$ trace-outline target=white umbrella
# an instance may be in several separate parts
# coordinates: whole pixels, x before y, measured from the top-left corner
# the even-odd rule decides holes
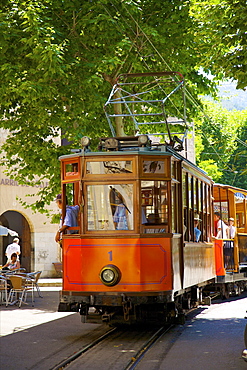
[[[0,236],[7,236],[9,234],[12,236],[18,236],[18,233],[1,225],[0,226]]]

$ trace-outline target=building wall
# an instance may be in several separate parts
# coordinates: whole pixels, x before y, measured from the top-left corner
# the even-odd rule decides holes
[[[3,166],[0,170],[0,224],[18,232],[20,236],[20,245],[22,251],[22,243],[26,243],[25,245],[26,253],[30,253],[30,267],[31,271],[35,271],[42,270],[42,277],[56,277],[57,274],[52,263],[61,261],[61,249],[54,239],[58,226],[50,223],[50,220],[44,215],[39,213],[35,213],[29,208],[25,209],[17,199],[17,196],[31,204],[38,198],[34,195],[38,192],[40,186],[24,186],[15,181],[10,179],[4,172],[5,168]],[[5,249],[8,244],[12,242],[13,237],[9,236],[0,236],[0,264],[6,263],[4,255]],[[0,129],[0,145],[4,140],[7,133]],[[54,213],[58,212],[55,202],[48,208]],[[26,220],[23,225],[19,220],[24,218]],[[24,224],[27,226],[25,231],[22,229]],[[32,197],[26,197],[27,194],[32,194]],[[47,187],[47,182],[42,185]]]
[[[195,151],[194,133],[195,132],[192,131],[188,132],[187,136],[184,142],[184,149],[180,154],[182,155],[193,163],[196,164]]]

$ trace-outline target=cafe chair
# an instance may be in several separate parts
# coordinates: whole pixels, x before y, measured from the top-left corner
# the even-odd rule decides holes
[[[16,274],[22,276],[26,276],[26,269],[24,268],[18,268],[20,269],[9,270],[5,270],[4,273],[5,276],[16,275]],[[2,272],[3,274],[3,271]]]
[[[34,306],[34,297],[33,290],[34,292],[33,286],[34,285],[29,283],[31,279],[26,276],[27,277],[16,275],[9,275],[8,278],[10,281],[12,285],[8,298],[8,303],[11,304],[18,303],[19,307],[21,307],[22,303],[26,303],[27,293],[31,291],[32,301],[32,306]],[[13,301],[15,295],[16,295],[16,301]]]
[[[6,305],[7,306],[8,304],[8,285],[7,280],[4,276],[0,275],[0,290],[1,298],[0,303],[1,305],[4,301]],[[4,296],[4,300],[3,299]]]
[[[42,272],[43,271],[38,271],[36,272],[32,272],[27,274],[27,275],[32,281],[32,283],[36,289],[39,297],[42,298],[43,298],[43,297],[40,290],[38,283],[38,281]],[[30,284],[30,281],[29,282]]]

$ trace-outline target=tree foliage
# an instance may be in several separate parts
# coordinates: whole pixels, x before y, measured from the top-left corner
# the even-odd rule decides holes
[[[226,171],[223,175],[221,179],[222,183],[230,184],[231,185],[245,189],[247,189],[247,168],[246,164],[247,154],[247,145],[246,141],[247,129],[247,111],[245,111],[245,115],[243,118],[245,122],[238,130],[237,140],[235,140],[232,154],[228,163],[228,166],[233,170],[230,172]]]
[[[246,8],[246,0],[192,0],[191,14],[198,23],[197,36],[200,41],[200,49],[204,56],[205,60],[202,65],[204,69],[214,75],[218,78],[223,77],[231,78],[237,81],[237,88],[244,89],[247,85],[247,36],[246,31],[247,27]]]
[[[244,178],[247,169],[244,160],[240,161],[240,157],[246,152],[245,148],[246,146],[244,134],[246,133],[247,121],[247,110],[243,111],[230,111],[221,107],[220,103],[209,102],[204,102],[204,111],[203,115],[197,117],[195,124],[196,126],[196,155],[197,164],[207,172],[215,182],[220,182],[240,187],[245,188],[247,184]],[[235,173],[239,173],[238,177]]]
[[[144,0],[111,0],[86,0],[82,1],[48,0],[41,1],[27,0],[2,0],[0,7],[0,52],[1,60],[0,71],[0,107],[2,115],[1,126],[9,131],[9,137],[3,146],[4,156],[2,163],[6,165],[10,176],[21,183],[31,183],[37,180],[49,179],[50,187],[40,190],[40,200],[33,204],[33,209],[44,210],[45,203],[49,203],[59,189],[59,164],[58,157],[69,152],[71,148],[78,147],[82,136],[86,135],[94,138],[111,135],[102,107],[106,100],[117,75],[121,73],[132,72],[175,70],[185,75],[188,90],[193,91],[196,100],[198,94],[208,94],[214,91],[214,83],[198,70],[202,66],[216,73],[221,73],[223,69],[215,66],[212,59],[205,58],[212,50],[212,42],[203,40],[204,30],[199,14],[204,12],[204,5],[199,1],[200,9],[198,15],[191,6],[192,2],[179,0],[168,1]],[[187,109],[191,121],[195,112],[195,105],[189,99]],[[226,53],[230,46],[230,38],[229,45],[216,48],[220,56]],[[61,146],[60,137],[67,139],[69,145]],[[213,37],[208,21],[208,39]],[[224,67],[227,75],[232,76],[228,69]],[[216,6],[221,7],[217,1],[212,1]],[[215,63],[220,64],[222,59],[218,58]]]

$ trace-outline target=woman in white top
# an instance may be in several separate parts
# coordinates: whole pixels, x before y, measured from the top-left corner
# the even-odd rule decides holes
[[[228,239],[234,239],[235,237],[236,231],[236,227],[234,225],[234,218],[229,218],[229,224],[227,232],[228,234]]]
[[[214,216],[216,221],[217,221],[217,233],[216,238],[219,239],[227,239],[228,237],[227,233],[228,227],[224,222],[225,221],[222,221],[220,217],[220,213],[219,212],[215,212]]]

